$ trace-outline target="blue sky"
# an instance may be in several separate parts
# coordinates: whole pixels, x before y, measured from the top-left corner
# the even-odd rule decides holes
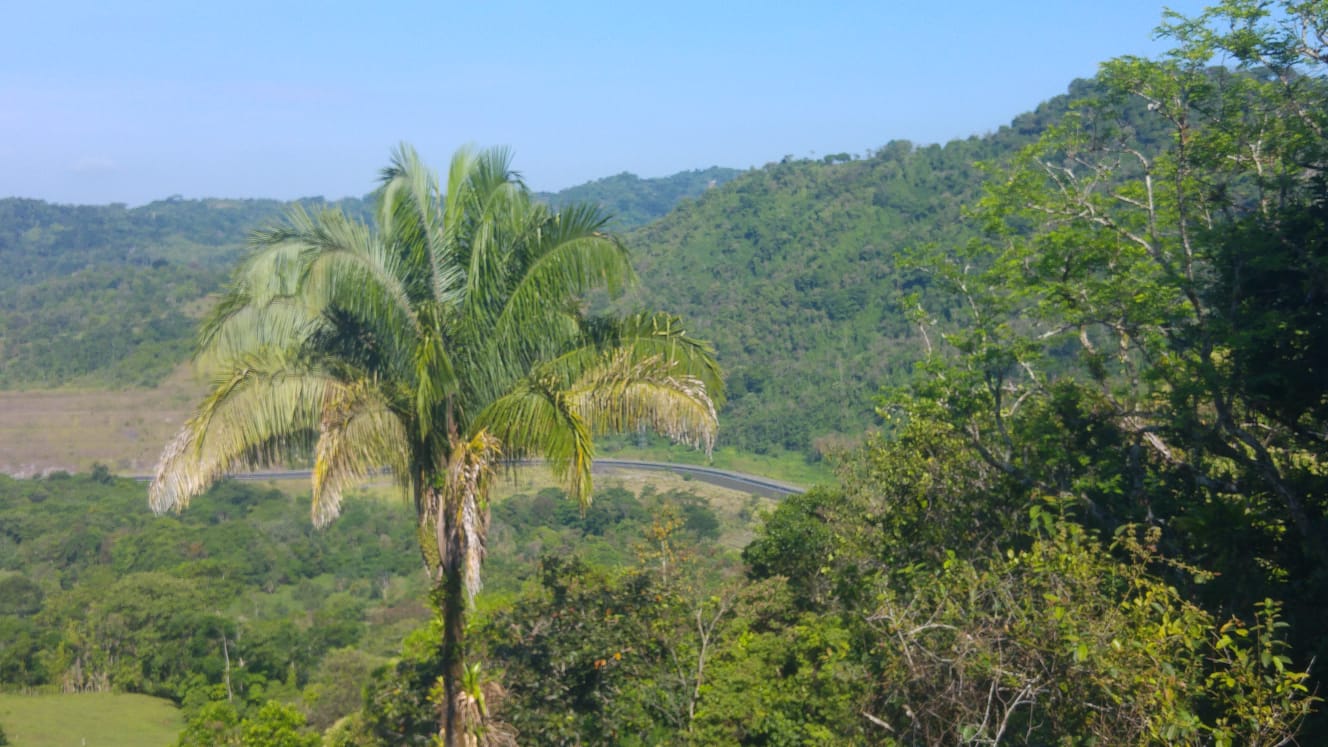
[[[367,194],[396,142],[412,142],[438,168],[460,144],[508,145],[532,188],[553,190],[624,171],[652,177],[714,165],[746,168],[782,158],[866,151],[900,138],[926,143],[988,132],[1063,90],[1072,78],[1092,76],[1101,60],[1124,54],[1154,55],[1166,48],[1150,34],[1162,18],[1162,4],[1141,0],[990,2],[952,1],[802,2],[727,0],[656,2],[334,2],[69,2],[7,3],[0,35],[0,194],[76,203],[143,203],[178,193],[186,197],[336,197]],[[1169,7],[1191,15],[1204,3],[1174,1]]]

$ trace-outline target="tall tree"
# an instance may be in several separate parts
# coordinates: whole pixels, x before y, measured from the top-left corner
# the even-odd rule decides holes
[[[321,526],[337,516],[344,489],[387,467],[416,510],[420,545],[443,619],[445,744],[457,744],[464,729],[458,706],[464,671],[464,615],[480,585],[480,567],[485,555],[490,478],[503,461],[542,456],[583,504],[590,500],[594,434],[646,427],[708,450],[713,442],[723,382],[709,346],[688,336],[677,318],[659,312],[599,318],[587,314],[586,294],[600,289],[614,295],[635,279],[622,243],[601,231],[607,218],[592,207],[570,206],[555,212],[533,202],[504,150],[459,151],[452,159],[444,188],[410,148],[402,146],[383,173],[374,229],[332,211],[313,216],[297,209],[282,227],[255,235],[256,250],[201,330],[197,361],[216,376],[211,391],[163,454],[149,494],[154,511],[181,510],[191,497],[230,471],[313,457],[312,517]]]
[[[948,256],[931,255],[933,275],[962,299],[965,327],[943,335],[953,356],[934,355],[917,399],[941,402],[940,416],[1019,497],[1055,496],[1099,528],[1141,521],[1161,528],[1160,545],[1171,556],[1219,574],[1189,591],[1222,612],[1245,611],[1265,598],[1284,598],[1298,658],[1311,661],[1328,647],[1321,622],[1328,600],[1322,532],[1328,517],[1328,481],[1322,468],[1328,430],[1322,342],[1328,334],[1321,312],[1326,291],[1323,170],[1328,162],[1328,5],[1322,2],[1227,0],[1190,19],[1169,13],[1158,33],[1176,46],[1160,59],[1119,58],[1103,64],[1091,95],[994,178],[976,212],[989,236]]]

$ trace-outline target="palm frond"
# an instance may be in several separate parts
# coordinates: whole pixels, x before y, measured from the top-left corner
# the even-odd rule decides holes
[[[340,308],[376,327],[405,331],[418,330],[419,324],[406,280],[407,274],[401,259],[360,227],[331,225],[320,227],[318,234],[310,236],[303,255],[302,293],[318,308]]]
[[[589,291],[606,286],[620,287],[634,279],[625,251],[619,242],[600,236],[582,236],[547,247],[524,272],[506,299],[493,327],[493,338],[505,343],[499,351],[504,357],[515,358],[523,368],[562,352],[575,342],[581,331],[579,311],[575,305]]]
[[[197,432],[187,425],[168,443],[159,459],[148,492],[149,506],[156,513],[179,512],[187,506],[191,498],[200,494],[226,474],[230,470],[231,463],[215,454],[213,459],[206,461],[199,457],[196,446]]]
[[[194,360],[196,369],[205,373],[229,369],[232,363],[261,350],[297,350],[309,339],[327,328],[327,318],[298,298],[276,297],[262,303],[249,302],[237,304],[212,320],[200,332],[200,338]]]
[[[499,328],[506,332],[537,319],[544,310],[581,297],[592,290],[604,288],[615,294],[636,279],[623,244],[615,239],[601,235],[578,235],[548,243],[525,270],[507,297]]]
[[[459,298],[463,281],[463,272],[454,259],[456,232],[451,228],[453,220],[459,220],[463,215],[450,214],[445,195],[440,190],[436,174],[425,166],[414,149],[402,143],[394,154],[392,166],[383,171],[384,184],[381,191],[378,211],[380,236],[393,251],[409,261],[412,274],[419,274],[422,281],[427,275],[427,286],[434,301],[441,303],[455,303]]]
[[[469,237],[469,253],[463,304],[464,317],[470,326],[485,330],[493,329],[493,320],[498,316],[506,288],[505,257],[505,247],[497,227],[487,221],[481,223]]]
[[[488,431],[498,438],[506,456],[513,459],[528,456],[538,456],[545,459],[557,478],[568,486],[568,492],[584,505],[589,501],[591,486],[591,467],[593,460],[593,441],[590,430],[563,392],[552,387],[550,382],[531,378],[522,380],[509,392],[493,401],[474,416],[471,426],[472,432]]]
[[[637,359],[626,349],[607,355],[601,366],[590,371],[572,387],[567,396],[575,410],[595,433],[624,432],[646,427],[677,442],[702,448],[709,454],[713,447],[718,422],[714,404],[702,380],[676,373],[677,364],[659,358]]]
[[[311,515],[315,526],[324,526],[339,515],[342,496],[347,487],[361,483],[377,474],[381,468],[388,467],[404,496],[409,496],[411,488],[408,437],[401,419],[390,410],[378,391],[365,381],[354,385],[330,390],[323,406],[312,478]]]
[[[513,151],[506,146],[495,146],[481,151],[474,159],[468,178],[472,189],[481,199],[488,200],[497,192],[513,189],[525,192],[525,185],[519,172],[512,169]]]
[[[710,342],[692,337],[688,334],[680,317],[664,312],[648,312],[642,311],[617,320],[611,338],[618,347],[629,349],[637,360],[654,355],[670,363],[675,376],[685,376],[700,380],[704,385],[708,396],[717,409],[723,405],[725,394],[723,375],[715,358],[715,352]]]
[[[574,382],[603,366],[607,352],[627,356],[627,361],[639,363],[654,359],[668,365],[672,376],[695,379],[701,382],[716,409],[722,406],[724,398],[723,376],[715,360],[712,346],[707,342],[689,336],[678,317],[663,312],[639,312],[623,318],[599,317],[581,320],[581,338],[578,345],[549,360],[540,367],[542,374],[552,376],[570,388]]]
[[[440,405],[457,397],[460,382],[445,339],[445,320],[441,319],[442,310],[432,306],[426,306],[422,311],[426,322],[412,352],[414,395],[414,413],[416,437],[426,441],[437,429],[449,433],[460,426],[455,423],[435,423]],[[444,407],[443,418],[456,418],[459,404],[454,401],[451,407]]]
[[[574,203],[562,206],[543,227],[548,246],[555,246],[577,238],[592,236],[612,238],[605,230],[609,217],[598,204],[590,203]]]
[[[156,513],[180,509],[219,478],[236,469],[267,466],[299,456],[313,445],[322,404],[329,388],[338,385],[324,375],[277,366],[240,368],[219,382],[163,453],[149,489],[149,503]]]
[[[443,222],[449,242],[455,242],[460,234],[460,230],[467,218],[467,212],[471,207],[472,193],[470,181],[476,159],[474,149],[468,146],[463,146],[455,151],[449,165],[446,189],[443,196]]]
[[[248,289],[252,296],[260,299],[276,295],[292,295],[297,292],[303,265],[300,257],[310,242],[309,238],[316,230],[316,218],[298,204],[286,213],[285,222],[269,228],[254,231],[249,238],[249,242],[254,251],[239,268],[236,276]]]
[[[218,330],[228,324],[230,317],[246,309],[261,308],[278,299],[290,298],[297,292],[300,277],[299,260],[304,244],[282,238],[271,244],[263,245],[238,268],[226,293],[207,315],[200,326],[198,349],[206,348]]]

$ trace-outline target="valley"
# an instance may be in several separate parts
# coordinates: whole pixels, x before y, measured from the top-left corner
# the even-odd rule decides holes
[[[1157,33],[1172,50],[1105,60],[1096,75],[989,132],[934,145],[895,140],[863,152],[785,157],[745,170],[711,167],[648,180],[624,172],[557,193],[532,193],[503,149],[458,148],[448,163],[428,164],[406,143],[393,150],[374,193],[344,200],[162,200],[133,208],[0,199],[0,206],[0,460],[0,745],[85,739],[83,716],[113,708],[145,714],[116,738],[181,747],[580,744],[675,745],[1315,744],[1328,739],[1323,701],[1328,572],[1321,536],[1328,527],[1328,321],[1328,14],[1314,3],[1225,1],[1194,16],[1166,15]],[[224,477],[263,466],[279,470],[249,481]]]

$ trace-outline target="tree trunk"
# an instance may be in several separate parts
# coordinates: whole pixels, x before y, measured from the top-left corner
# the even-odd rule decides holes
[[[461,569],[457,563],[449,563],[450,567],[442,568],[443,577],[440,586],[436,591],[443,620],[443,673],[445,702],[441,710],[443,717],[442,729],[445,747],[459,747],[464,744],[464,725],[459,723],[458,696],[464,676],[464,615],[466,602]]]

